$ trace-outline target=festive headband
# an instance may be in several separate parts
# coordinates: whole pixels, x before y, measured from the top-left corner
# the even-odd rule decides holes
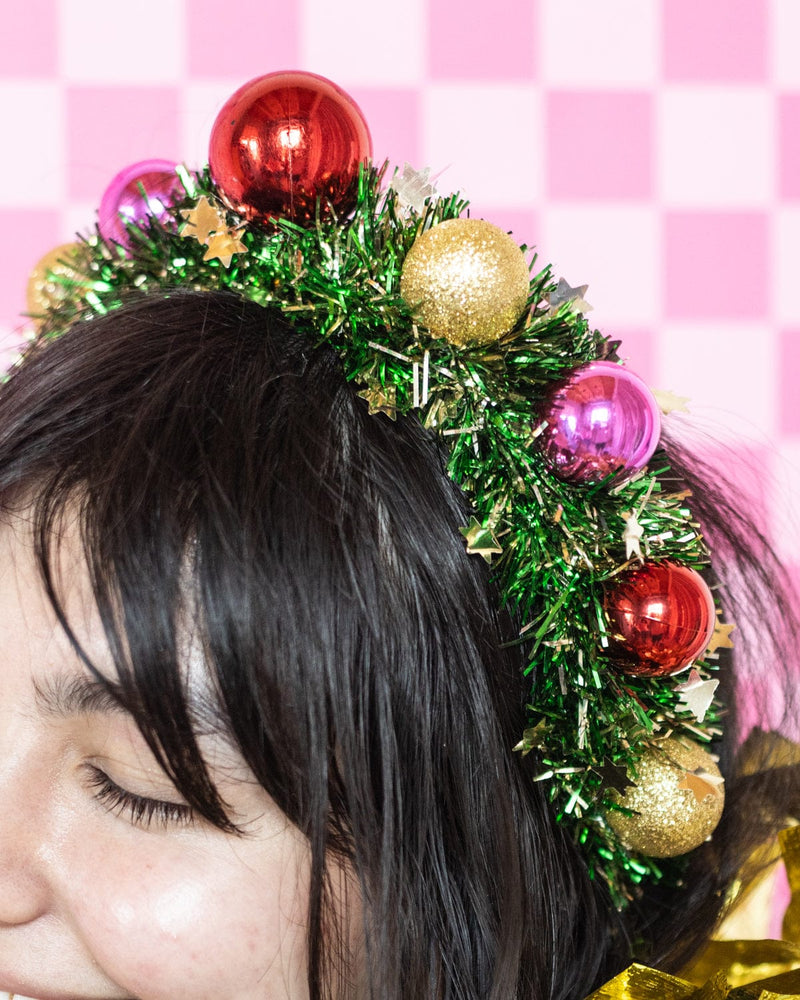
[[[77,243],[59,247],[40,262],[30,282],[30,312],[38,320],[37,341],[55,336],[74,320],[117,308],[131,290],[228,288],[257,303],[277,305],[315,341],[330,344],[376,420],[412,413],[448,444],[450,473],[472,502],[474,514],[461,530],[468,551],[490,562],[506,605],[518,616],[531,686],[528,726],[516,748],[522,755],[534,750],[556,814],[581,846],[593,876],[605,879],[620,907],[633,897],[643,879],[680,881],[685,855],[711,834],[723,810],[723,779],[706,745],[719,734],[715,649],[732,644],[701,574],[709,558],[683,493],[668,486],[666,458],[659,449],[660,407],[641,379],[620,364],[616,345],[587,325],[583,286],[575,288],[528,263],[524,248],[490,222],[465,217],[466,201],[437,195],[424,172],[372,167],[370,135],[361,111],[341,89],[318,75],[271,73],[245,84],[226,102],[212,129],[208,167],[198,173],[160,159],[136,163],[116,176],[102,198],[97,231]]]

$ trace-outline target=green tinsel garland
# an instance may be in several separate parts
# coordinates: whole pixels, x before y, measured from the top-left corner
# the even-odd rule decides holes
[[[675,559],[696,569],[708,566],[707,554],[683,494],[664,492],[665,460],[657,453],[649,469],[622,483],[606,482],[591,487],[556,480],[538,450],[536,409],[548,387],[580,365],[601,357],[615,360],[614,347],[566,302],[552,309],[548,303],[557,286],[548,266],[531,275],[529,305],[517,327],[488,347],[460,348],[426,335],[399,294],[401,266],[417,235],[442,221],[460,217],[467,205],[457,197],[429,198],[421,212],[404,206],[393,186],[383,187],[385,169],[362,171],[355,210],[344,220],[323,216],[307,229],[284,219],[267,226],[245,223],[222,205],[208,175],[179,170],[187,194],[163,224],[152,217],[128,227],[130,250],[105,243],[98,233],[86,239],[76,261],[67,262],[81,273],[73,283],[61,276],[63,297],[41,321],[39,340],[58,335],[73,319],[116,309],[131,293],[174,288],[231,289],[261,304],[276,303],[311,337],[334,345],[347,373],[374,410],[405,414],[415,410],[421,422],[443,434],[450,447],[449,473],[466,491],[476,512],[470,535],[502,550],[492,564],[504,598],[520,620],[532,684],[529,727],[517,749],[537,752],[554,810],[584,849],[591,870],[607,880],[616,903],[624,905],[643,878],[678,882],[685,867],[681,858],[657,862],[625,849],[604,819],[607,809],[619,808],[610,792],[615,767],[634,770],[650,736],[685,732],[705,743],[718,734],[719,705],[713,703],[702,726],[679,704],[677,691],[666,679],[620,675],[608,660],[603,585],[626,565],[623,512],[634,512],[643,527],[648,559]],[[203,195],[219,210],[246,250],[233,254],[229,267],[204,257],[206,248],[182,221],[181,211],[193,208]],[[694,664],[706,677],[714,663]]]

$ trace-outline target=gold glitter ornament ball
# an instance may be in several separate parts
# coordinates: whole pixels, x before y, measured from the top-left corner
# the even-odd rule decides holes
[[[30,275],[27,287],[27,307],[30,314],[35,317],[41,316],[51,308],[57,307],[70,292],[59,280],[75,281],[78,277],[75,268],[79,267],[83,250],[80,244],[68,243],[53,248],[38,261]]]
[[[401,294],[410,305],[417,308],[418,318],[434,337],[443,337],[457,347],[481,346],[495,341],[514,327],[525,310],[529,293],[529,272],[524,254],[513,238],[496,226],[483,220],[455,219],[443,222],[424,232],[416,239],[405,260],[401,276]]]
[[[628,775],[637,784],[618,797],[619,804],[636,812],[629,817],[614,808],[606,813],[607,821],[626,847],[653,858],[673,857],[689,852],[705,841],[718,824],[724,806],[724,784],[714,760],[700,745],[684,738],[671,737],[660,743],[658,749],[648,749],[637,766],[638,776]]]

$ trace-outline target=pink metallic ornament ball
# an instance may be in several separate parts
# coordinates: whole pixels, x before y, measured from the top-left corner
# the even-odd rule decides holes
[[[596,483],[612,473],[632,474],[645,466],[657,447],[661,428],[660,410],[651,392],[639,377],[620,365],[606,361],[596,361],[578,368],[565,380],[554,387],[546,401],[544,413],[547,426],[540,438],[541,446],[555,475],[564,480],[581,483]]]
[[[176,162],[160,159],[150,159],[137,162],[120,171],[113,179],[104,192],[99,209],[99,227],[104,238],[127,247],[131,245],[130,237],[124,222],[142,222],[148,215],[164,220],[170,207],[182,200],[186,192],[175,170]]]

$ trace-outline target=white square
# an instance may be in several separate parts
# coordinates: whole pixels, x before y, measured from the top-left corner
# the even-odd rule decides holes
[[[328,77],[341,86],[415,86],[423,80],[427,45],[427,6],[424,0],[406,0],[401,4],[360,0],[304,0],[302,7],[301,38],[302,68]]]
[[[6,155],[0,156],[0,206],[15,208],[42,208],[59,207],[65,196],[66,151],[65,106],[62,92],[58,84],[7,79],[0,81],[0,135],[4,136]],[[8,148],[16,148],[23,151],[24,158],[8,155]]]
[[[657,213],[653,208],[627,203],[598,205],[589,203],[578,203],[547,209],[540,213],[541,237],[537,247],[540,266],[552,262],[555,278],[563,277],[573,286],[588,283],[586,299],[594,308],[588,315],[589,322],[602,330],[605,326],[653,326],[660,317],[661,285],[660,232]]]
[[[774,218],[771,277],[773,284],[772,296],[776,320],[782,324],[800,324],[800,207],[786,207],[776,210]]]
[[[798,43],[800,39],[800,4],[795,0],[772,0],[772,15],[769,19],[772,33],[772,46],[771,63],[773,68],[774,82],[780,87],[800,88],[800,59],[798,55]]]
[[[687,206],[764,206],[772,198],[775,186],[775,126],[774,103],[768,90],[757,87],[675,87],[665,88],[659,99],[659,156],[658,171],[660,194],[669,207]]]
[[[68,204],[61,214],[61,223],[60,230],[61,240],[65,243],[75,241],[77,237],[86,236],[93,232],[97,222],[99,205],[88,201],[73,201]]]
[[[713,436],[723,441],[764,445],[774,441],[777,424],[777,405],[778,349],[775,331],[765,324],[720,320],[670,323],[662,327],[657,345],[658,387],[689,398],[689,410],[694,418],[708,426]]]
[[[424,97],[422,162],[431,168],[433,176],[444,172],[439,184],[440,191],[459,191],[477,206],[528,208],[536,205],[541,201],[543,172],[541,139],[543,118],[540,97],[534,86],[480,85],[436,85],[428,87]]]
[[[540,20],[540,55],[542,79],[549,85],[595,88],[620,87],[639,87],[656,83],[660,63],[659,4],[636,0],[560,0],[542,0]]]
[[[61,20],[60,37],[62,74],[68,83],[160,84],[176,82],[183,77],[185,64],[185,6],[183,0],[138,0],[134,6],[103,0],[61,0]]]

